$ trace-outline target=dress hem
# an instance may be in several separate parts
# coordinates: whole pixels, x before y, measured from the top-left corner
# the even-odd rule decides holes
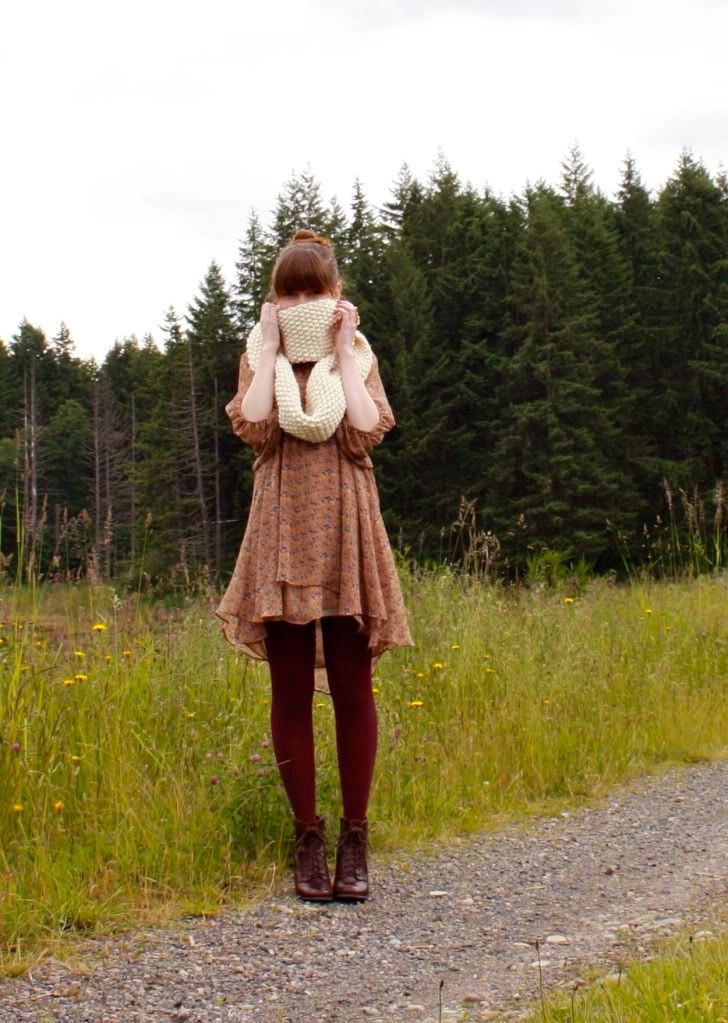
[[[255,660],[269,661],[265,645],[265,635],[258,639],[254,636],[244,639],[238,637],[241,621],[240,616],[232,612],[223,612],[217,608],[213,614],[222,622],[221,630],[224,637],[237,653],[242,653]],[[292,616],[273,615],[256,618],[246,618],[245,622],[251,625],[257,624],[264,626],[266,621],[281,620],[290,621],[294,624],[306,624],[311,621],[317,621],[317,646],[316,669],[325,668],[325,660],[319,651],[323,650],[320,627],[320,618],[337,613],[324,610],[314,617],[308,617],[303,621],[296,621]],[[373,670],[383,653],[398,647],[415,647],[411,637],[407,640],[375,639],[374,647],[369,643]],[[348,615],[358,622],[358,632],[365,632],[370,638],[372,633],[371,623],[379,622],[383,625],[388,619],[358,613]],[[375,633],[380,630],[375,625]],[[370,623],[368,628],[366,619]]]

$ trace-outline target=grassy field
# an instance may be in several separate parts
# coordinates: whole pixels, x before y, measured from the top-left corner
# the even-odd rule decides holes
[[[722,920],[720,930],[700,929],[685,932],[655,946],[648,959],[635,959],[609,974],[595,974],[572,986],[570,991],[544,997],[538,1009],[529,1018],[529,1023],[726,1023],[728,1016],[728,920]],[[466,1009],[463,1018],[470,1018]]]
[[[42,949],[63,952],[76,936],[173,918],[179,912],[213,913],[224,903],[241,905],[289,875],[292,821],[270,743],[268,666],[233,653],[213,616],[216,595],[176,607],[117,596],[111,587],[57,586],[0,589],[0,970],[21,972]],[[728,578],[724,575],[683,582],[615,585],[595,579],[574,590],[476,584],[448,569],[416,574],[401,568],[415,646],[385,653],[374,678],[381,738],[369,811],[373,855],[384,859],[391,848],[423,846],[432,838],[498,824],[517,815],[548,812],[602,795],[616,783],[664,764],[725,756],[728,739]],[[341,811],[331,700],[327,693],[315,693],[318,812],[334,820]]]

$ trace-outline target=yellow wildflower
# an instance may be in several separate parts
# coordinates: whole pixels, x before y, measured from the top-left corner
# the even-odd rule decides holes
[[[380,691],[378,687],[372,687],[372,692],[375,693],[379,693]]]
[[[422,678],[424,677],[424,672],[415,672],[415,677]]]
[[[418,707],[423,705],[423,701],[421,700],[414,700],[409,702],[409,706],[414,707]]]
[[[574,598],[572,597],[567,597],[563,598],[563,603],[566,604],[573,604],[574,602]]]
[[[105,659],[108,663],[109,662],[113,659],[113,655],[111,654],[107,654],[105,655]]]
[[[444,667],[443,663],[438,661],[434,662],[433,661],[432,668],[435,669],[440,669]]]
[[[75,683],[75,679],[73,678],[67,678],[63,680],[63,684],[67,686],[69,685],[73,685]]]
[[[53,806],[55,810],[60,812],[64,809],[64,805],[63,801],[59,800],[55,802],[54,802]]]
[[[71,755],[70,759],[74,762],[79,762],[82,758],[78,755]]]
[[[652,613],[652,609],[650,608],[646,608],[645,610],[645,614],[650,614]]]
[[[457,643],[453,643],[450,648],[452,649],[450,650],[455,650],[460,649],[460,645]]]
[[[126,657],[131,657],[132,653],[132,649],[123,649],[122,654]]]
[[[487,673],[494,673],[494,669],[492,667],[486,666],[484,670],[486,674]]]
[[[93,630],[96,631],[102,631],[107,629],[107,628],[106,624],[102,623],[95,623],[93,626]]]
[[[18,803],[14,803],[16,804],[13,804],[13,811],[17,813],[19,813],[23,811],[23,805]]]
[[[186,717],[189,718],[194,718],[196,712],[192,711],[188,711],[187,713],[186,711]]]
[[[80,650],[76,650],[78,651],[74,651],[74,656],[81,658],[85,657],[85,652]]]
[[[321,701],[315,703],[316,708],[320,708],[325,707],[325,702]]]
[[[74,677],[79,680],[87,680],[88,676],[89,675],[80,672],[76,673]]]

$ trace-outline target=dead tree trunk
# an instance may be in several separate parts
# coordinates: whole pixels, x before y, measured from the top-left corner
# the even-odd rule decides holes
[[[24,396],[23,419],[24,495],[23,518],[25,553],[25,568],[26,578],[30,577],[35,561],[37,541],[38,513],[37,470],[37,437],[35,371],[35,357],[31,354],[30,359],[26,358],[24,365]],[[30,361],[30,372],[27,366]]]
[[[101,487],[101,439],[102,433],[100,421],[100,410],[99,379],[94,384],[93,408],[94,436],[94,539],[94,561],[97,567],[100,563],[100,559],[102,539]]]
[[[214,389],[212,413],[213,417],[213,433],[215,476],[215,552],[214,581],[218,580],[221,566],[222,552],[222,534],[221,530],[222,500],[218,422],[217,418],[218,402],[218,381],[216,375],[214,381]]]
[[[211,571],[210,542],[210,529],[204,489],[203,471],[195,390],[193,357],[191,343],[188,338],[187,346],[190,393],[190,409],[193,445],[193,458],[197,492],[200,510],[200,520],[202,532],[202,547],[209,578]]]

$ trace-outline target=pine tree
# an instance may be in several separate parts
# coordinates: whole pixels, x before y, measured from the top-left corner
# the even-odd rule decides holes
[[[271,241],[262,226],[257,213],[253,209],[251,213],[244,241],[240,243],[235,267],[237,273],[232,304],[235,311],[237,325],[241,336],[246,338],[259,318],[261,307],[264,301],[267,284],[266,273],[273,257]]]
[[[294,172],[284,185],[283,191],[277,197],[274,213],[272,232],[273,248],[275,252],[288,243],[299,228],[308,228],[324,235],[329,224],[322,201],[320,185],[308,165],[307,170],[296,176]]]
[[[527,222],[512,273],[511,320],[504,332],[505,351],[513,352],[505,364],[505,398],[509,404],[492,456],[493,499],[486,510],[509,558],[521,563],[529,550],[558,546],[571,546],[579,553],[596,560],[608,552],[607,520],[618,529],[625,526],[621,503],[623,474],[609,464],[619,428],[598,384],[601,361],[609,354],[598,334],[598,312],[593,307],[592,296],[578,269],[574,247],[567,227],[563,200],[550,188],[540,183],[527,187],[523,200]]]
[[[658,196],[660,250],[658,259],[661,290],[660,317],[666,342],[661,382],[667,397],[660,438],[662,455],[674,462],[674,474],[682,485],[711,486],[725,471],[726,394],[728,387],[728,352],[725,345],[726,299],[728,228],[724,190],[712,180],[705,168],[684,149],[676,171]]]
[[[42,396],[42,376],[48,350],[45,333],[25,319],[21,322],[18,334],[13,335],[11,349],[17,368],[20,396],[18,416],[22,446],[22,515],[24,534],[24,549],[25,563],[22,567],[26,575],[38,570],[37,560],[42,540],[42,528],[39,520],[40,504],[39,481],[41,456],[39,438],[45,411]]]
[[[587,165],[580,147],[578,143],[574,143],[570,149],[568,158],[561,163],[562,170],[561,191],[568,206],[573,206],[583,191],[588,190],[592,187],[591,182],[592,172]]]
[[[656,495],[668,467],[659,455],[658,434],[665,400],[660,386],[663,338],[656,315],[658,307],[657,224],[654,206],[637,170],[634,160],[629,153],[626,158],[617,197],[616,220],[623,255],[626,263],[635,322],[620,343],[619,355],[626,372],[626,382],[631,400],[631,412],[625,431],[631,445],[630,458],[643,499],[641,514],[646,517],[648,509],[654,509]]]
[[[382,501],[384,520],[391,532],[396,528],[399,534],[398,542],[415,545],[430,521],[427,508],[433,494],[429,472],[432,462],[432,451],[428,445],[428,432],[441,414],[439,408],[433,409],[426,387],[417,377],[430,352],[432,313],[427,286],[405,239],[400,239],[388,247],[384,257],[385,285],[370,308],[372,342],[380,363],[380,373],[397,423],[377,453],[376,470]]]
[[[139,493],[138,509],[131,546],[132,554],[131,565],[135,566],[144,548],[145,570],[155,575],[170,567],[176,553],[180,562],[184,560],[183,552],[187,552],[194,563],[200,550],[196,538],[199,508],[190,471],[190,447],[189,378],[187,348],[183,321],[171,305],[166,311],[161,329],[165,339],[162,361],[158,370],[148,381],[148,393],[153,405],[140,423],[137,438],[137,481]],[[146,517],[150,516],[151,526],[145,539]]]
[[[190,304],[186,318],[189,325],[185,335],[187,345],[188,397],[190,420],[189,440],[195,492],[197,496],[202,549],[210,578],[218,578],[222,560],[222,524],[227,515],[222,483],[226,474],[224,453],[229,444],[229,423],[224,414],[224,406],[235,389],[242,340],[237,330],[228,289],[218,264],[212,260],[200,289],[200,295]]]
[[[423,188],[411,172],[406,161],[401,166],[394,184],[391,190],[392,198],[377,208],[377,213],[385,240],[389,242],[399,237],[407,237],[410,241],[412,236],[411,224],[423,199]]]
[[[330,202],[329,207],[324,216],[322,234],[330,240],[337,254],[337,261],[341,255],[345,255],[349,234],[345,210],[334,195]]]
[[[347,230],[342,253],[337,255],[340,274],[344,283],[343,295],[351,300],[358,308],[362,322],[362,329],[366,333],[364,324],[369,322],[377,296],[384,283],[382,267],[384,244],[372,210],[366,198],[358,176],[355,181],[351,212],[351,223]]]
[[[639,487],[645,464],[654,464],[654,447],[649,440],[635,433],[636,399],[627,382],[628,362],[638,340],[637,312],[631,290],[630,271],[622,250],[615,209],[604,194],[588,182],[591,175],[579,152],[573,154],[564,183],[564,191],[574,193],[565,210],[565,222],[573,243],[577,271],[585,286],[588,303],[596,315],[594,330],[596,344],[592,349],[595,355],[593,381],[617,428],[603,437],[602,452],[613,470],[622,474],[621,503],[623,512],[631,512],[633,519],[633,534],[637,536],[645,515],[654,504],[656,493],[655,480],[646,500],[640,498]]]

